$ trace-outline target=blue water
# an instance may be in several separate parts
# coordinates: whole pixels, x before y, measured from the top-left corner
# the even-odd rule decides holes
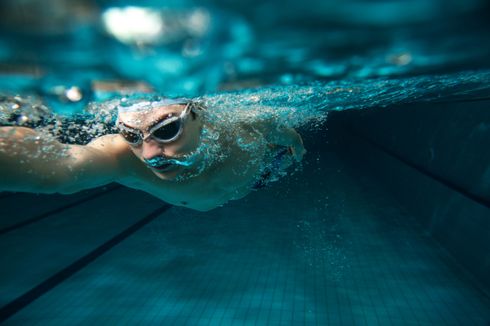
[[[28,24],[23,24],[21,10],[12,2],[3,3],[5,17],[10,12],[12,17],[3,23],[0,41],[0,58],[5,71],[0,81],[1,89],[42,96],[52,109],[64,112],[81,110],[88,102],[104,100],[119,95],[120,89],[111,91],[95,85],[98,80],[142,81],[148,89],[170,96],[201,96],[227,89],[253,88],[274,84],[277,92],[291,92],[291,85],[301,85],[323,81],[337,81],[331,87],[361,87],[366,97],[380,95],[379,82],[364,82],[371,79],[389,80],[394,102],[420,98],[430,87],[443,98],[448,90],[442,84],[445,78],[454,79],[450,82],[458,85],[460,77],[436,77],[468,70],[472,78],[462,76],[460,93],[482,87],[488,83],[484,70],[489,68],[489,34],[485,15],[486,3],[475,0],[464,4],[456,1],[445,4],[441,1],[380,2],[350,1],[341,4],[331,1],[318,3],[311,0],[303,5],[291,2],[278,12],[274,1],[247,6],[237,3],[219,1],[202,4],[186,1],[165,2],[149,1],[135,3],[120,1],[80,1],[78,16],[71,20],[65,19],[75,8],[65,4],[53,10],[52,17],[42,11]],[[62,92],[76,86],[82,97],[69,100]],[[351,107],[351,100],[342,98],[337,108]],[[131,93],[138,87],[129,85]],[[439,79],[431,84],[432,75]]]
[[[60,0],[49,6],[45,2],[5,0],[0,3],[0,123],[34,126],[56,134],[59,130],[45,127],[54,121],[72,121],[76,128],[58,137],[66,143],[85,143],[99,135],[114,132],[115,106],[125,99],[159,96],[196,98],[208,107],[215,122],[230,123],[239,116],[272,118],[301,132],[308,152],[302,166],[273,185],[205,214],[170,206],[146,194],[115,185],[69,196],[0,193],[0,321],[10,325],[113,325],[118,324],[171,325],[489,325],[488,262],[490,227],[488,220],[489,158],[490,41],[489,6],[485,0],[342,1],[324,0],[287,1],[173,0],[168,1]],[[383,172],[377,174],[368,169],[371,163]]]

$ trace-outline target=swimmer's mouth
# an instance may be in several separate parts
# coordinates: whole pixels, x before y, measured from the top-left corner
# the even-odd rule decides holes
[[[144,159],[144,161],[150,168],[159,172],[164,172],[180,166],[183,167],[187,167],[192,165],[192,162],[188,161],[185,161],[174,158],[154,157],[156,158],[148,159]]]
[[[164,163],[164,164],[157,166],[151,166],[149,167],[157,171],[161,172],[165,172],[171,169],[174,165],[175,164],[169,163]]]

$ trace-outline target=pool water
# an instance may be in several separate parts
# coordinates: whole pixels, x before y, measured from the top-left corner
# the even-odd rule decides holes
[[[3,1],[0,7],[0,121],[4,124],[23,124],[45,129],[51,119],[89,127],[59,136],[63,142],[82,143],[113,130],[115,103],[133,96],[160,94],[172,97],[198,97],[225,123],[244,110],[254,116],[272,117],[300,131],[308,151],[300,168],[265,188],[206,213],[169,205],[149,195],[115,184],[71,195],[47,195],[1,192],[0,201],[0,322],[9,325],[372,325],[488,325],[490,321],[490,99],[490,32],[485,1],[288,1],[140,1],[58,1],[50,8],[40,1]]]

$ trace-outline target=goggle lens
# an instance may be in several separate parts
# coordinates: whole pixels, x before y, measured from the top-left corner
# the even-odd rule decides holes
[[[167,141],[171,140],[177,136],[180,130],[181,126],[181,119],[177,119],[177,120],[171,122],[165,125],[164,125],[157,129],[152,132],[153,137],[154,137],[159,140],[163,141]]]
[[[123,129],[120,129],[119,132],[122,137],[129,143],[135,145],[141,143],[143,136],[142,134],[135,131],[131,131]]]

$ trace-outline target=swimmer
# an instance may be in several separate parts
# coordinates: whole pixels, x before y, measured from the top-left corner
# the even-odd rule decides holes
[[[114,182],[149,193],[171,204],[206,211],[221,206],[230,200],[240,199],[255,189],[263,187],[283,174],[285,170],[295,162],[301,161],[305,151],[301,137],[294,129],[279,125],[272,119],[260,121],[245,119],[232,125],[212,123],[206,117],[208,109],[193,100],[176,99],[159,99],[154,101],[142,100],[133,104],[119,105],[116,125],[119,133],[100,136],[86,145],[75,145],[63,144],[51,137],[46,137],[34,129],[15,126],[0,127],[0,190],[7,191],[68,194]]]

